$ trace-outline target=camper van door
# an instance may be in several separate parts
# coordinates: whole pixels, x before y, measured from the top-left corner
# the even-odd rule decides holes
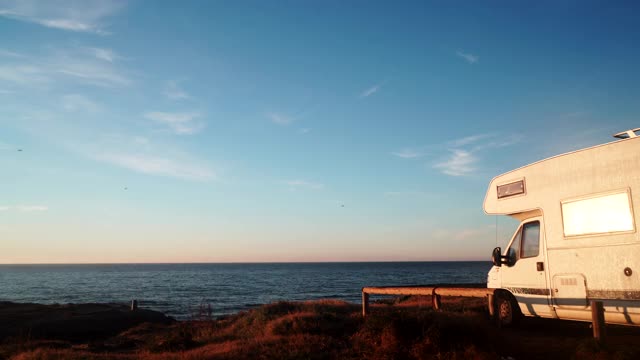
[[[533,316],[553,317],[550,302],[550,292],[547,282],[547,264],[545,260],[545,242],[543,218],[541,216],[528,219],[522,222],[505,253],[508,257],[506,264],[502,266],[500,271],[502,284],[502,288],[510,291],[515,297],[523,314]]]

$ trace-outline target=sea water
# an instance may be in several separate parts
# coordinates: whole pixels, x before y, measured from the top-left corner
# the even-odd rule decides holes
[[[263,304],[284,300],[300,301],[322,299],[337,299],[359,303],[361,298],[361,287],[374,286],[481,283],[486,282],[486,275],[491,266],[490,262],[356,262],[352,263],[253,263],[211,264],[119,264],[75,265],[0,265],[0,301],[27,302],[50,304],[55,303],[128,303],[133,299],[137,299],[140,307],[159,311],[179,319],[193,318],[205,307],[215,316],[233,313]]]

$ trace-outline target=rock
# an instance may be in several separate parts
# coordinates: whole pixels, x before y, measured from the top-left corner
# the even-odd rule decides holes
[[[159,312],[139,308],[135,311],[130,311],[130,307],[118,304],[58,304],[50,305],[23,303],[0,302],[0,326],[0,341],[9,337],[20,337],[72,340],[88,340],[109,337],[142,323],[151,323],[170,324],[176,320]]]

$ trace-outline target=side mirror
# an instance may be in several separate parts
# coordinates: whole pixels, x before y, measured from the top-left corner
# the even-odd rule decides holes
[[[502,261],[503,258],[501,252],[501,248],[499,247],[495,247],[492,253],[492,261],[493,265],[500,267],[501,266],[503,262]]]

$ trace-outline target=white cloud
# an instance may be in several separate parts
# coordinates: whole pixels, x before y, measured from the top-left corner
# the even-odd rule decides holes
[[[415,150],[407,148],[401,150],[396,152],[392,152],[392,154],[398,157],[406,159],[422,157],[422,153],[419,152]]]
[[[10,210],[10,207],[8,206],[0,206],[0,211],[6,211]]]
[[[83,32],[99,34],[108,34],[104,27],[105,19],[115,14],[119,9],[123,7],[123,2],[110,0],[73,0],[69,1],[53,0],[44,1],[28,0],[0,0],[0,16],[22,21],[38,24],[46,27],[77,32]]]
[[[51,64],[52,70],[57,73],[66,75],[79,81],[95,85],[108,87],[115,86],[124,86],[129,85],[131,81],[117,72],[114,68],[98,63],[81,59],[72,59],[68,57],[60,60],[56,63]]]
[[[295,119],[287,115],[279,113],[270,113],[266,115],[268,116],[268,118],[274,123],[280,125],[288,125],[294,122],[296,120]]]
[[[145,174],[164,176],[199,181],[208,181],[216,178],[215,172],[208,167],[184,161],[179,161],[168,158],[155,156],[144,154],[118,153],[103,153],[95,155],[95,159]]]
[[[488,134],[481,134],[473,135],[454,140],[451,143],[452,145],[457,147],[466,145],[478,142],[480,140],[494,136],[494,134],[486,133]]]
[[[84,96],[79,94],[70,94],[62,97],[62,106],[66,111],[75,112],[79,111],[93,113],[99,111],[101,108],[101,106],[95,102]]]
[[[17,206],[17,209],[22,212],[36,212],[47,211],[48,207],[47,206],[39,205],[19,205],[21,206]]]
[[[312,129],[310,128],[302,128],[298,131],[303,134],[307,134],[307,133],[311,132]]]
[[[478,62],[479,61],[479,57],[476,55],[470,53],[466,53],[461,50],[460,50],[456,52],[457,55],[465,60],[470,64],[474,64]]]
[[[365,98],[370,96],[379,91],[382,85],[381,84],[377,84],[361,92],[359,96],[361,98]]]
[[[441,170],[444,174],[455,176],[461,176],[468,175],[475,170],[474,165],[478,160],[473,154],[467,151],[460,149],[453,149],[449,158],[442,162],[435,164],[434,167]]]
[[[0,79],[20,86],[41,87],[47,85],[64,84],[70,80],[103,87],[126,86],[130,84],[131,80],[122,74],[118,68],[111,62],[98,58],[86,48],[53,49],[49,54],[25,55],[19,58],[12,58],[12,60],[0,65]],[[107,56],[103,54],[99,56]]]
[[[499,148],[513,145],[521,141],[522,136],[518,134],[503,135],[494,133],[488,133],[484,134],[479,134],[465,137],[448,142],[450,155],[432,167],[439,169],[445,174],[452,176],[464,176],[472,174],[476,169],[476,164],[481,160],[478,154],[489,149]]]
[[[46,84],[51,81],[50,75],[43,69],[37,66],[29,65],[19,65],[14,64],[10,65],[0,65],[0,80],[2,80],[13,83],[20,86],[38,86]]]
[[[316,190],[324,188],[324,185],[320,183],[306,181],[304,180],[286,180],[288,181],[283,181],[284,184],[293,188],[301,188],[312,189]]]
[[[168,98],[172,100],[182,100],[189,99],[190,95],[185,91],[181,88],[178,85],[175,81],[168,81],[164,89],[164,95]]]
[[[145,118],[167,125],[177,134],[183,135],[186,134],[193,134],[198,132],[204,128],[204,124],[196,120],[202,115],[197,112],[174,113],[162,112],[149,112],[144,114]]]
[[[87,48],[87,49],[95,58],[112,63],[117,60],[122,58],[112,50],[111,49],[97,48]]]

